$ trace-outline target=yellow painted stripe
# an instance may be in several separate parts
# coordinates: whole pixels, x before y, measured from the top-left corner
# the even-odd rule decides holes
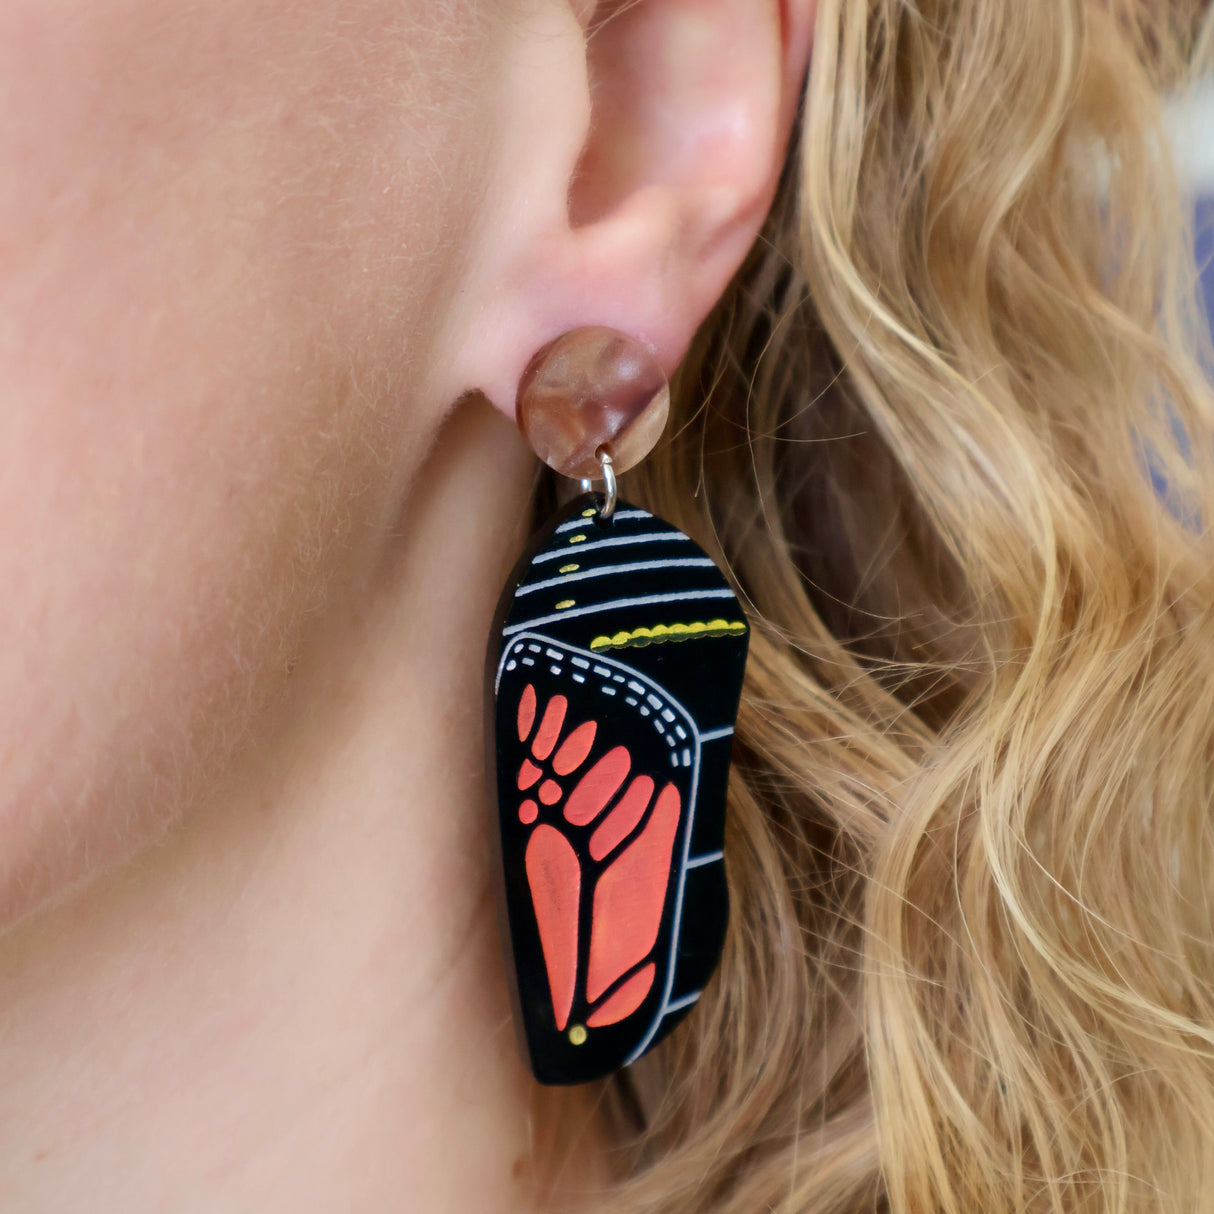
[[[684,640],[699,636],[714,636],[735,635],[746,631],[746,624],[741,621],[728,621],[720,618],[708,621],[667,625],[661,624],[651,627],[642,627],[629,631],[621,631],[609,636],[603,635],[594,638],[590,645],[591,650],[598,651],[613,648]]]
[[[568,564],[559,568],[559,573],[565,574],[577,571],[581,567],[577,564]]]
[[[566,599],[555,604],[556,610],[564,610],[575,605],[575,600],[570,599]]]

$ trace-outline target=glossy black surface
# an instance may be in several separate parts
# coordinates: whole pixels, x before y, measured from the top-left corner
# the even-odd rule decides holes
[[[497,770],[496,842],[500,851],[500,896],[516,981],[516,1020],[535,1075],[544,1083],[584,1083],[629,1063],[665,1036],[690,1011],[719,956],[729,912],[722,856],[726,785],[733,731],[749,636],[740,606],[719,570],[689,538],[660,520],[622,501],[606,525],[595,517],[595,500],[586,495],[559,512],[525,555],[505,588],[489,647],[487,670],[492,751]],[[576,938],[576,982],[558,981],[567,1009],[556,1008],[533,889],[536,880],[545,891],[550,952],[559,953],[558,976],[570,974]],[[609,787],[588,774],[609,751],[618,765],[623,747],[629,773],[592,820],[582,821]],[[594,742],[582,763],[562,776],[552,765],[571,734],[593,720]],[[564,728],[550,753],[538,760],[534,754],[545,711],[563,696]],[[623,987],[616,1009],[640,991],[652,965],[652,983],[636,1008],[609,1025],[592,1023]],[[641,801],[648,779],[654,782],[643,816],[604,854],[605,840]],[[637,953],[657,921],[656,943],[615,977],[621,955]],[[590,975],[614,975],[601,993],[587,988]],[[570,895],[571,856],[576,857],[577,897]],[[532,723],[520,710],[526,697],[535,699]],[[669,873],[659,872],[660,855],[669,856]],[[583,795],[594,783],[600,798]]]

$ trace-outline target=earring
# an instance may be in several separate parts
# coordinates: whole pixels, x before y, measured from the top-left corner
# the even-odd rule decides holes
[[[638,1059],[689,1013],[719,959],[729,912],[723,861],[724,816],[731,743],[746,658],[749,627],[735,595],[716,565],[688,536],[651,514],[616,498],[615,475],[643,460],[661,435],[669,408],[669,387],[655,357],[640,342],[609,328],[572,329],[537,353],[520,379],[517,422],[537,455],[561,474],[582,481],[582,491],[541,528],[507,580],[490,637],[487,667],[490,754],[496,771],[497,804],[492,833],[499,853],[498,890],[521,1045],[538,1080],[551,1084],[579,1083],[601,1077]],[[602,498],[591,492],[594,479],[605,484]]]

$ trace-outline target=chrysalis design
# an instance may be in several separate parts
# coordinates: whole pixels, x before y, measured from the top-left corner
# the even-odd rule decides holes
[[[488,655],[503,899],[516,983],[516,1017],[536,1078],[554,1085],[589,1081],[630,1063],[666,1035],[693,1006],[721,951],[728,911],[722,851],[726,786],[732,737],[746,656],[749,631],[737,599],[713,561],[682,532],[622,501],[608,522],[599,520],[594,499],[587,494],[559,513],[519,564],[504,592]]]

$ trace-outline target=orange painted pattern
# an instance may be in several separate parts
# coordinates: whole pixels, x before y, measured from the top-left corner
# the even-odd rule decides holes
[[[579,767],[586,759],[592,748],[597,731],[597,722],[588,720],[569,734],[561,745],[553,760],[553,768],[558,775],[568,775]]]
[[[564,809],[565,818],[574,826],[586,826],[599,815],[624,782],[631,766],[631,757],[626,747],[618,745],[601,757],[582,777],[569,796]]]
[[[673,844],[677,833],[681,803],[677,788],[671,783],[662,790],[647,826],[600,877],[595,889],[586,994],[593,1003],[613,982],[648,955],[656,942],[670,874]]]
[[[655,946],[671,873],[672,854],[682,807],[678,787],[668,781],[653,803],[655,780],[642,773],[633,778],[618,801],[595,828],[587,845],[592,860],[603,861],[635,833],[653,802],[649,820],[600,876],[594,890],[585,996],[590,1004],[646,959]],[[586,720],[562,736],[568,712],[566,696],[553,695],[536,727],[539,706],[534,686],[528,683],[520,698],[517,721],[520,741],[531,739],[531,758],[524,758],[517,777],[520,791],[539,787],[519,805],[519,820],[528,827],[538,821],[541,805],[552,807],[564,800],[563,817],[573,828],[587,827],[600,817],[627,782],[632,765],[631,753],[623,744],[607,751],[577,780],[567,798],[561,783],[544,775],[547,760],[557,776],[573,776],[588,759],[599,731],[598,722]],[[525,864],[548,980],[557,1031],[564,1031],[570,1018],[578,984],[579,917],[582,869],[577,851],[561,829],[542,822],[530,834],[525,853]],[[617,1023],[638,1010],[652,989],[657,966],[650,960],[589,1014],[586,1025],[593,1028]]]
[[[656,970],[654,963],[652,961],[625,982],[616,992],[593,1012],[586,1021],[588,1027],[599,1027],[616,1023],[630,1015],[641,1005],[652,986]]]
[[[600,861],[631,833],[641,820],[650,802],[655,783],[649,776],[640,775],[633,780],[617,804],[596,829],[590,840],[589,850],[593,860]]]
[[[557,1030],[563,1031],[568,1021],[573,1001],[577,974],[578,908],[581,880],[580,865],[572,846],[558,830],[547,824],[539,824],[532,833],[526,849],[525,864],[547,972]]]
[[[523,693],[520,702],[517,721],[518,736],[521,743],[529,736],[534,721],[536,710],[536,694],[533,686],[528,684]]]
[[[549,701],[532,744],[532,754],[538,760],[547,759],[556,743],[563,725],[567,706],[567,699],[561,695],[554,695]]]

